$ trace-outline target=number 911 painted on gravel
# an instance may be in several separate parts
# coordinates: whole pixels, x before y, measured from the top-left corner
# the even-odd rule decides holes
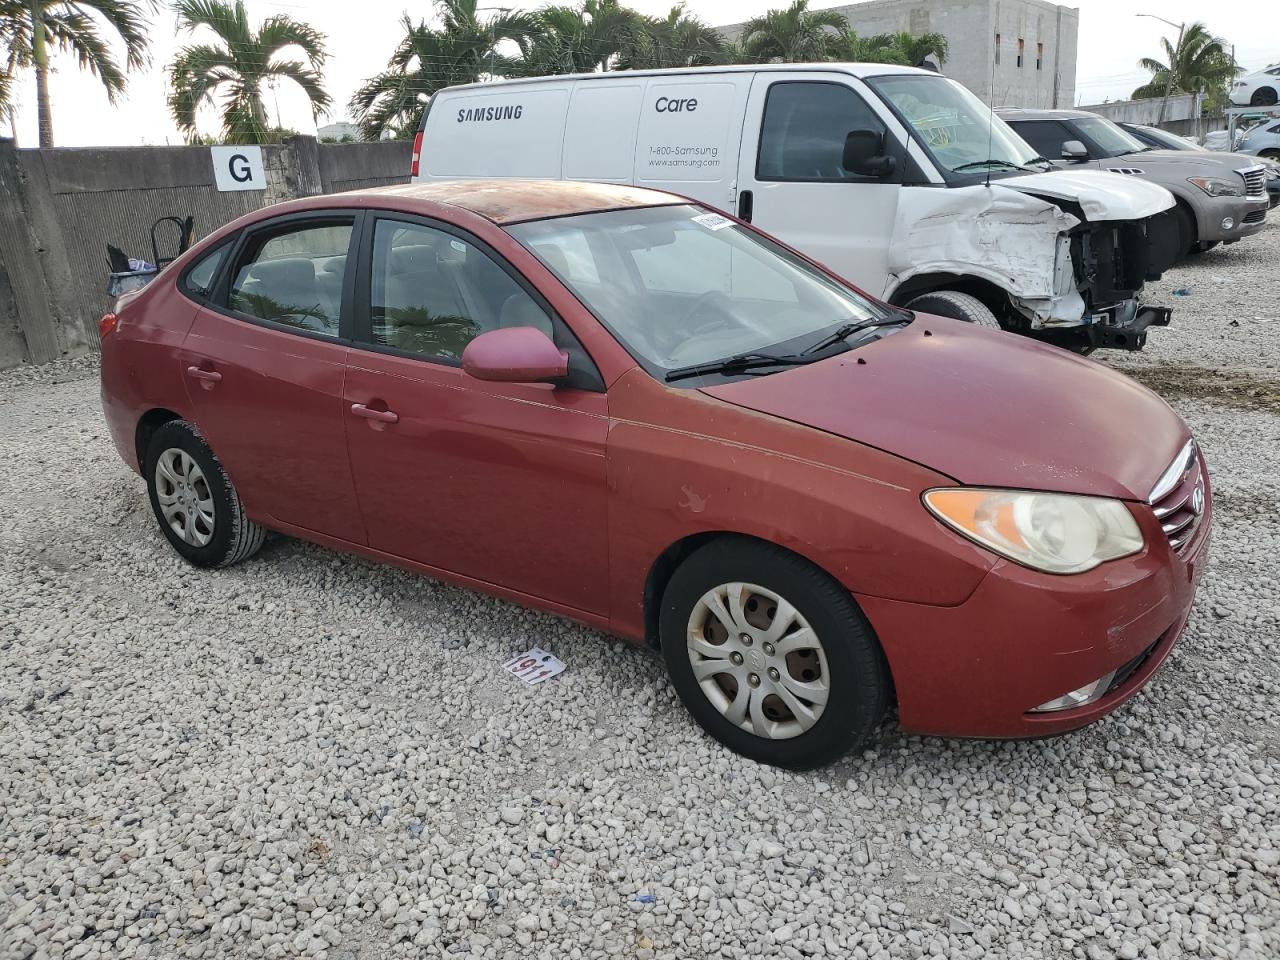
[[[308,198],[255,212],[214,233],[102,319],[102,401],[119,454],[143,476],[160,529],[178,553],[197,566],[218,567],[249,558],[269,529],[402,566],[578,620],[662,651],[677,693],[706,732],[749,758],[797,769],[826,763],[868,740],[892,704],[905,731],[959,736],[1030,737],[1069,731],[1107,714],[1149,681],[1185,626],[1206,552],[1212,506],[1205,465],[1183,421],[1157,396],[1100,364],[1011,335],[884,305],[754,228],[675,196],[640,189],[577,183],[463,180]]]

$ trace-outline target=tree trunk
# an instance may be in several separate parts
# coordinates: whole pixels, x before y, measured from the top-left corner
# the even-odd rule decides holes
[[[48,49],[43,18],[43,0],[31,0],[30,9],[32,20],[32,58],[34,63],[36,79],[39,144],[40,148],[53,148],[54,142],[49,87]]]

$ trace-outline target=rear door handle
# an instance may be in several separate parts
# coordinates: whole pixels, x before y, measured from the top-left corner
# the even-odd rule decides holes
[[[391,424],[397,423],[399,418],[397,414],[391,411],[374,409],[359,403],[355,403],[350,406],[353,415],[374,421]]]
[[[206,389],[212,389],[213,385],[222,381],[222,376],[220,372],[204,369],[198,366],[193,365],[186,368],[187,375],[197,380],[202,382],[202,386]]]

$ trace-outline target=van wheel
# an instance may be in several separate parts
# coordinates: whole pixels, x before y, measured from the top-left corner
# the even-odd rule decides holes
[[[698,549],[677,568],[663,593],[659,625],[662,650],[674,687],[686,707],[707,733],[736,752],[760,762],[793,769],[808,769],[830,763],[869,740],[883,716],[892,691],[888,671],[875,635],[848,591],[824,572],[775,545],[729,536]]]
[[[983,303],[974,296],[962,292],[942,290],[924,294],[915,298],[906,305],[907,309],[950,318],[994,329],[1003,329],[993,312]]]
[[[186,421],[172,420],[156,430],[149,442],[144,463],[144,474],[153,511],[164,535],[179,554],[194,566],[219,567],[240,562],[256,553],[265,539],[265,530],[245,516],[242,502],[214,454],[198,431]]]

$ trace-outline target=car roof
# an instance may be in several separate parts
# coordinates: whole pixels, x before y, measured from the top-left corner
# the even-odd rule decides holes
[[[391,200],[395,207],[442,204],[466,210],[499,225],[609,210],[670,205],[690,202],[686,198],[660,191],[621,185],[588,182],[509,179],[459,179],[422,182],[352,191],[341,196],[365,199],[368,206],[380,206]]]
[[[732,73],[780,72],[836,72],[861,77],[889,75],[902,75],[943,76],[935,71],[899,65],[873,63],[824,61],[804,63],[748,64],[617,71],[555,75],[524,78],[515,78],[456,85],[440,92],[480,88],[488,90],[527,84],[538,84],[580,80],[600,81],[610,79],[622,80],[639,77],[691,75],[698,76]]]
[[[1010,107],[997,107],[994,112],[1003,119],[1026,120],[1096,118],[1100,115],[1086,111],[1062,109],[1045,109]]]

